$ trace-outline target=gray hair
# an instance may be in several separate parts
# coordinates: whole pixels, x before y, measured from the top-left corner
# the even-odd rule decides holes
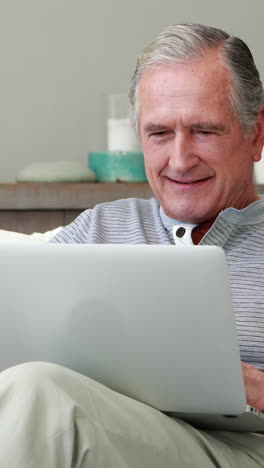
[[[154,68],[161,65],[171,65],[175,63],[186,63],[203,58],[208,50],[219,47],[222,53],[222,57],[223,61],[230,73],[232,83],[230,87],[230,102],[232,110],[237,117],[244,133],[247,134],[255,127],[257,116],[264,104],[264,94],[260,76],[251,53],[247,45],[240,39],[230,35],[219,29],[199,24],[186,23],[173,25],[160,34],[157,39],[150,44],[144,51],[142,56],[138,58],[136,69],[133,76],[129,95],[132,108],[132,120],[135,127],[138,131],[139,104],[139,86],[140,80],[145,70]]]

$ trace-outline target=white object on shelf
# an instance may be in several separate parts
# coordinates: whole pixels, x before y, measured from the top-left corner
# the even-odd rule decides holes
[[[254,182],[257,184],[264,184],[264,152],[263,150],[261,160],[258,162],[254,163]]]
[[[114,152],[135,152],[139,151],[139,145],[131,121],[131,108],[127,94],[113,94],[108,96],[107,125],[107,151]]]
[[[131,152],[138,151],[138,145],[136,136],[131,124],[130,118],[114,119],[108,119],[107,124],[107,150],[113,152],[117,151],[122,152]]]
[[[96,175],[91,169],[81,165],[81,164],[76,161],[46,161],[42,162],[36,162],[32,163],[20,170],[16,178],[16,182],[32,182],[46,183],[54,182],[52,183],[61,182],[68,183],[79,182],[92,182],[96,180]]]

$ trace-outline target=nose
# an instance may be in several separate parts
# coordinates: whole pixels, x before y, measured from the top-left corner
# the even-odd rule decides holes
[[[176,173],[181,175],[181,176],[189,172],[193,168],[199,164],[199,158],[196,154],[192,142],[191,135],[184,132],[177,132],[174,138],[171,143],[170,151],[169,160],[168,166]]]

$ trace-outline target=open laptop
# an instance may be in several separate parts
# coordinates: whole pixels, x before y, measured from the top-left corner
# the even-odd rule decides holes
[[[243,431],[264,431],[264,415],[246,405],[245,395],[225,254],[220,248],[204,246],[184,247],[149,245],[103,245],[21,244],[1,243],[0,250],[1,324],[0,329],[0,370],[27,361],[47,361],[57,363],[83,373],[115,390],[189,422],[199,427]]]

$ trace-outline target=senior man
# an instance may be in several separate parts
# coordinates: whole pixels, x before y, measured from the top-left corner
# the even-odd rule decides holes
[[[263,284],[264,202],[258,197],[253,184],[253,164],[260,159],[264,140],[263,89],[249,49],[241,40],[216,29],[199,25],[174,25],[163,33],[145,51],[138,61],[132,84],[130,97],[134,109],[135,121],[143,147],[147,176],[156,198],[149,200],[131,199],[102,204],[84,212],[71,224],[53,238],[51,242],[86,243],[141,243],[218,245],[224,248],[228,261],[245,384],[248,402],[260,409],[264,410],[264,301]],[[236,467],[264,467],[264,439],[256,434],[198,430],[183,421],[171,418],[154,409],[112,391],[87,377],[56,365],[35,363],[19,365],[0,374],[0,441],[0,467],[22,468],[89,467],[111,468]]]

